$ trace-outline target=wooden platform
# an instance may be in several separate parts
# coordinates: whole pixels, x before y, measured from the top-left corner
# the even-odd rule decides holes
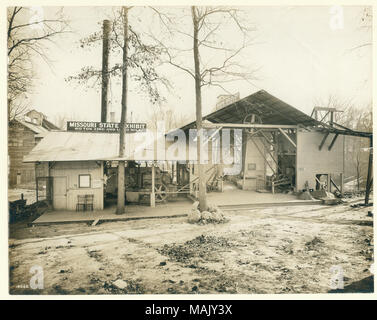
[[[99,222],[114,221],[123,221],[139,219],[144,219],[174,217],[182,217],[187,215],[191,208],[192,203],[189,199],[165,204],[157,204],[155,208],[152,208],[148,206],[132,205],[127,205],[125,214],[119,215],[115,214],[116,207],[112,206],[101,211],[87,211],[83,212],[69,211],[51,211],[47,212],[32,222],[32,225],[46,225],[60,223],[75,223],[79,222],[92,223],[98,219]]]

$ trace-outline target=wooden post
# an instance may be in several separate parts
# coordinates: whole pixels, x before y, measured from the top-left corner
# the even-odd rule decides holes
[[[172,175],[171,173],[172,179],[172,183],[174,183],[174,178],[175,174],[174,170],[175,172],[174,168],[175,170],[174,165],[174,161],[172,161],[171,164],[171,171]]]
[[[180,176],[181,166],[178,162],[177,160],[176,165],[176,181],[179,186],[180,184]]]
[[[38,177],[36,177],[36,202],[38,202],[38,196],[39,198],[38,189]],[[46,199],[47,197],[48,190],[47,185],[48,185],[46,181]]]
[[[154,162],[152,162],[152,166],[151,170],[152,174],[151,181],[152,179],[152,188],[150,196],[150,205],[151,207],[155,207],[155,167]]]
[[[245,131],[244,137],[246,138],[245,147],[244,155],[243,168],[243,181],[242,188],[244,191],[245,187],[245,184],[247,168],[246,169],[247,159],[247,149],[248,139],[248,135]]]
[[[107,120],[107,111],[108,97],[107,99],[109,76],[108,71],[109,49],[109,43],[110,25],[110,21],[108,20],[104,20],[103,23],[103,40],[102,63],[102,83],[101,106],[101,122],[106,122]]]
[[[344,174],[342,173],[341,172],[340,177],[341,181],[340,190],[342,196],[343,196],[344,188]]]

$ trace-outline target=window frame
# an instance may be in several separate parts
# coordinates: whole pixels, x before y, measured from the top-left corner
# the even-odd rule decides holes
[[[81,188],[91,188],[91,174],[79,174],[78,177],[78,187]],[[83,176],[88,176],[89,178],[89,186],[81,186],[81,177]]]

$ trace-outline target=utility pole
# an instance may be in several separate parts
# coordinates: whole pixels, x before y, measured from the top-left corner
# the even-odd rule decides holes
[[[125,153],[125,130],[127,107],[127,68],[128,46],[128,7],[122,7],[123,25],[123,35],[124,39],[123,44],[123,54],[122,77],[122,89],[121,112],[120,128],[119,151],[119,158],[124,157]],[[125,161],[121,159],[118,163],[118,186],[117,207],[116,214],[123,214],[125,209]]]
[[[109,79],[108,69],[109,53],[109,49],[110,21],[108,20],[104,20],[103,23],[103,39],[102,62],[102,84],[101,107],[101,122],[107,122],[107,112],[108,98],[107,98]]]
[[[208,209],[206,198],[206,182],[204,168],[203,164],[201,162],[201,150],[203,134],[202,125],[202,109],[201,86],[200,61],[199,60],[199,42],[198,38],[199,34],[199,24],[198,17],[196,11],[196,7],[192,5],[191,9],[194,29],[193,48],[194,57],[195,77],[196,108],[196,117],[197,139],[197,153],[198,169],[199,191],[199,207],[202,212]]]

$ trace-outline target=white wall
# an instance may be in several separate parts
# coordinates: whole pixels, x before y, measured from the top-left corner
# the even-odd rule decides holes
[[[344,172],[344,136],[339,135],[335,143],[330,151],[328,149],[329,145],[330,145],[335,134],[329,134],[321,150],[318,150],[325,133],[315,132],[299,131],[297,135],[297,189],[301,190],[305,188],[305,182],[308,181],[309,187],[315,189],[316,184],[315,177],[316,174],[338,174]]]
[[[103,166],[102,162],[88,161],[76,161],[74,162],[56,162],[50,170],[50,176],[55,177],[67,177],[67,210],[76,210],[77,198],[78,195],[89,194],[94,194],[94,210],[102,210],[104,206],[103,197]],[[78,180],[79,178],[79,174],[91,174],[91,188],[79,188]]]

